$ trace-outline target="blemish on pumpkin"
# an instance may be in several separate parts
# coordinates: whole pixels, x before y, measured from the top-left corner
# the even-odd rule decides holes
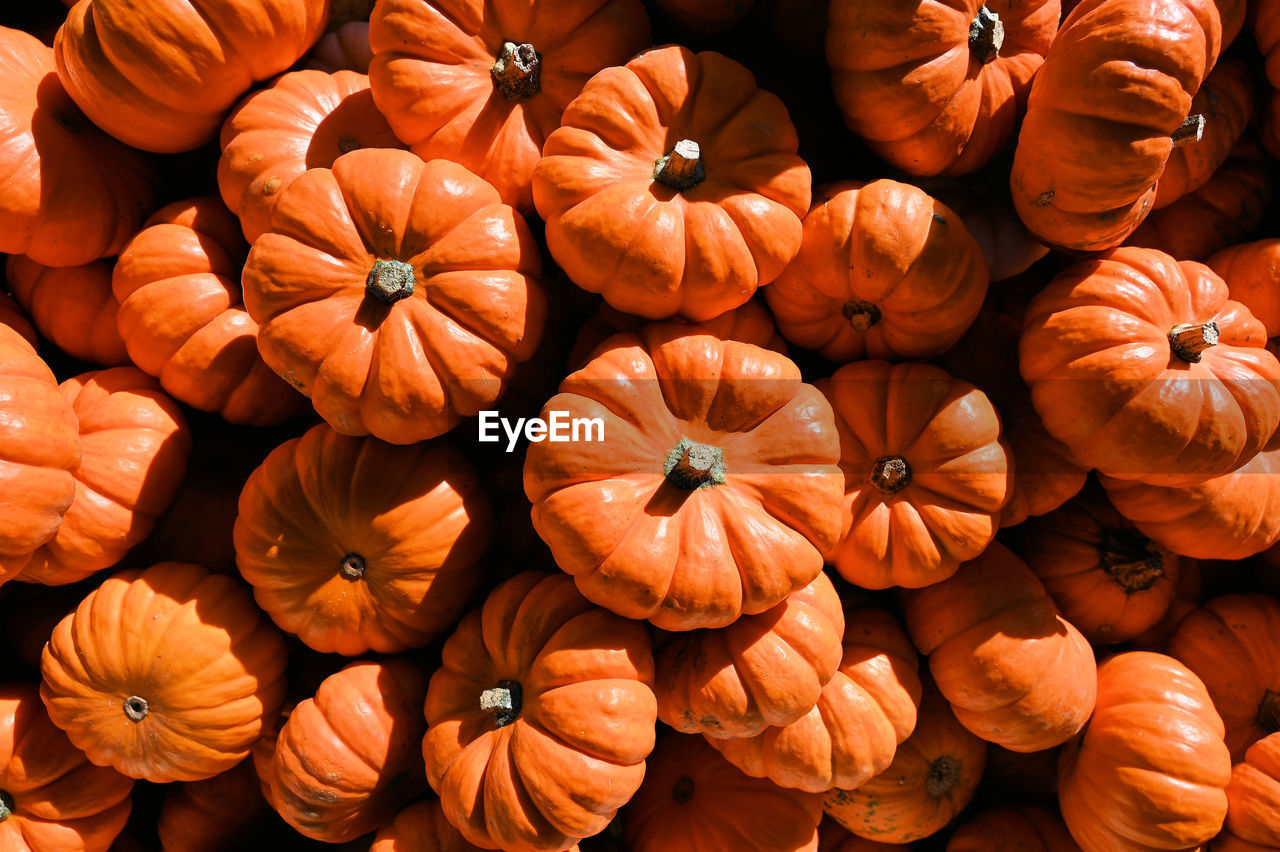
[[[1037,198],[1035,203],[1039,206],[1048,206],[1052,201],[1054,197],[1054,192],[1051,190],[1043,193]]]
[[[276,193],[281,189],[282,181],[278,176],[265,180],[262,186],[262,194],[268,196]]]

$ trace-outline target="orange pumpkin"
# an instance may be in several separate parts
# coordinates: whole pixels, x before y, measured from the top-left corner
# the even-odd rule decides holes
[[[1206,262],[1227,284],[1231,299],[1244,304],[1263,325],[1272,340],[1280,335],[1280,239],[1272,238],[1231,246],[1215,253]]]
[[[271,811],[264,798],[260,783],[251,760],[247,758],[231,769],[205,780],[173,784],[166,793],[157,824],[158,837],[165,852],[218,852],[235,846],[239,839],[260,834]]]
[[[525,458],[524,484],[536,530],[587,598],[629,618],[647,618],[664,630],[726,627],[743,615],[767,611],[813,580],[839,533],[841,489],[838,439],[830,407],[817,389],[801,381],[798,367],[782,355],[744,343],[724,340],[697,326],[663,322],[603,343],[592,361],[562,381],[559,393],[544,405],[542,419],[563,411],[570,420],[598,418],[603,440],[532,443]]]
[[[303,68],[331,73],[348,70],[367,75],[373,56],[369,35],[369,24],[366,20],[347,22],[328,32],[318,40],[304,61]]]
[[[407,151],[364,149],[342,155],[331,168],[313,168],[293,180],[277,200],[270,229],[255,241],[243,273],[245,307],[259,328],[258,347],[267,364],[313,401],[316,411],[339,433],[374,436],[391,443],[410,444],[444,433],[462,418],[491,407],[503,392],[517,362],[533,355],[544,323],[545,303],[539,283],[540,259],[528,227],[516,211],[502,203],[494,189],[459,165],[439,159],[426,163]]]
[[[1008,280],[1022,274],[1049,253],[1049,248],[1033,236],[1018,217],[1004,185],[994,185],[989,181],[958,181],[945,183],[934,193],[938,200],[958,214],[970,234],[981,249],[986,260],[992,283]]]
[[[0,291],[0,324],[7,326],[18,333],[34,349],[38,346],[38,340],[35,329],[19,304],[10,296]]]
[[[159,782],[201,780],[226,771],[244,759],[284,700],[285,647],[282,638],[256,608],[247,592],[233,578],[210,574],[194,564],[162,563],[142,571],[122,571],[107,579],[58,624],[43,652],[41,695],[53,722],[98,765],[110,765],[127,776]]]
[[[1251,745],[1242,760],[1233,767],[1231,779],[1226,789],[1228,806],[1224,832],[1213,841],[1210,848],[1215,852],[1263,852],[1280,848],[1280,733],[1269,735]]]
[[[42,265],[23,255],[12,255],[6,260],[5,272],[9,287],[44,336],[69,355],[82,360],[106,366],[130,364],[126,348],[117,328],[118,303],[111,292],[112,263],[100,260],[74,267],[50,267]]]
[[[948,842],[945,852],[1080,852],[1080,848],[1071,837],[1058,815],[1043,807],[1028,805],[1011,805],[987,810],[960,826]]]
[[[591,79],[564,112],[561,127],[549,136],[533,175],[533,198],[546,226],[547,245],[553,257],[574,283],[620,310],[653,319],[677,315],[696,321],[708,320],[746,302],[755,290],[774,280],[801,248],[801,219],[809,207],[811,174],[797,154],[798,138],[782,100],[757,88],[751,72],[726,56],[671,45],[644,51],[622,67],[608,68]]]
[[[378,830],[368,852],[483,852],[480,848],[466,841],[457,830],[445,818],[439,800],[422,799],[410,804],[400,811],[392,821]]]
[[[1274,90],[1280,80],[1280,5],[1270,0],[1260,0],[1250,6],[1251,25],[1257,46],[1265,60],[1266,77],[1273,89],[1262,126],[1262,139],[1267,151],[1273,155],[1280,151],[1280,98]]]

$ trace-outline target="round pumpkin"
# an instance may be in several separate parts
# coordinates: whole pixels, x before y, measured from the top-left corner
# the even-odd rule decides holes
[[[818,845],[818,825],[821,818],[821,798],[815,794],[778,787],[768,780],[751,778],[728,762],[700,737],[667,732],[659,738],[642,785],[623,813],[623,834],[628,852],[699,852],[716,849],[733,849],[742,852],[816,852]]]
[[[831,790],[823,800],[823,810],[844,828],[859,837],[894,844],[904,844],[936,834],[966,807],[976,791],[982,777],[988,745],[960,725],[947,702],[930,684],[924,690],[914,733],[898,747],[893,761],[888,768],[855,790]]]
[[[1162,653],[1166,648],[1169,640],[1184,617],[1189,613],[1199,608],[1198,600],[1203,590],[1203,579],[1199,561],[1185,557],[1180,559],[1179,579],[1175,591],[1175,596],[1162,619],[1150,628],[1136,636],[1130,642],[1131,650],[1142,650]]]
[[[1032,235],[1017,215],[1005,185],[995,186],[989,181],[970,182],[958,181],[939,188],[936,193],[938,200],[959,215],[967,230],[981,249],[986,260],[992,283],[1008,280],[1022,274],[1049,253],[1049,248]]]
[[[918,658],[909,638],[893,616],[879,609],[859,609],[848,614],[839,669],[823,689],[816,706],[792,723],[767,728],[755,737],[707,740],[736,766],[753,777],[764,777],[781,786],[819,793],[834,789],[856,789],[890,766],[897,748],[914,730],[923,687],[917,674]]]
[[[305,411],[306,400],[291,392],[263,362],[257,347],[258,326],[243,309],[240,276],[246,249],[236,220],[216,198],[200,198],[172,203],[153,214],[117,260],[112,279],[113,292],[120,305],[117,324],[131,359],[141,370],[159,379],[162,387],[176,399],[202,411],[216,412],[231,423],[263,426],[279,423]]]
[[[0,26],[0,77],[6,82],[0,96],[0,171],[7,175],[0,192],[0,252],[26,255],[44,265],[78,266],[119,252],[153,206],[154,178],[150,164],[143,157],[100,132],[69,97],[54,70],[54,53],[34,36]]]
[[[528,360],[537,346],[545,318],[545,301],[539,284],[540,256],[525,221],[486,183],[458,165],[441,159],[425,163],[407,151],[363,149],[340,156],[331,168],[313,168],[293,180],[277,199],[271,229],[256,240],[243,271],[244,301],[250,317],[260,325],[257,344],[265,362],[311,400],[317,412],[336,430],[346,435],[372,435],[389,443],[410,444],[444,433],[462,418],[492,407],[503,392],[518,361]]]
[[[945,852],[1080,852],[1080,848],[1071,837],[1059,816],[1046,808],[1032,805],[1009,805],[985,811],[959,827],[948,842]]]
[[[840,599],[826,574],[821,572],[810,584],[787,597],[783,602],[760,614],[743,616],[727,627],[673,635],[662,647],[656,661],[656,693],[659,720],[684,733],[703,733],[718,740],[757,736],[770,727],[789,725],[812,711],[841,662],[845,620]]]
[[[495,186],[504,202],[527,214],[533,212],[531,177],[547,139],[560,125],[565,109],[597,71],[622,64],[651,43],[647,13],[637,0],[381,0],[370,21],[369,37],[374,56],[369,71],[375,101],[397,134],[421,159],[452,159]]]
[[[329,0],[160,0],[140,6],[127,0],[80,0],[69,12],[53,43],[58,75],[72,97],[93,123],[126,144],[148,151],[175,153],[193,150],[214,137],[225,113],[251,85],[284,71],[305,54],[322,33],[329,15]]]
[[[52,719],[95,764],[112,766],[127,776],[158,782],[201,780],[226,771],[244,759],[284,700],[286,655],[282,637],[254,606],[249,594],[233,578],[209,574],[198,565],[169,562],[140,571],[121,571],[107,579],[58,624],[42,654],[41,696]]]
[[[937,367],[918,364],[892,365],[883,361],[859,361],[841,367],[831,378],[817,382],[836,413],[845,488],[843,530],[840,541],[827,555],[845,579],[870,590],[898,586],[920,588],[947,578],[963,562],[979,555],[994,538],[1010,488],[1010,453],[1001,439],[1001,419],[985,395],[973,385],[953,378]]]
[[[750,70],[723,55],[671,45],[644,51],[622,67],[609,68],[594,76],[565,110],[560,128],[549,136],[533,175],[533,195],[551,254],[573,282],[620,310],[653,319],[678,315],[694,321],[708,320],[746,302],[755,290],[775,280],[802,246],[801,218],[809,208],[811,174],[797,154],[798,138],[784,104],[776,95],[758,89]]]
[[[475,472],[451,445],[423,443],[402,448],[369,438],[350,438],[320,424],[275,449],[248,479],[241,493],[234,533],[236,561],[242,576],[254,587],[255,601],[278,625],[318,651],[353,656],[369,651],[393,653],[421,646],[453,627],[485,574],[478,564],[491,536],[491,509]]]
[[[1230,298],[1243,304],[1261,322],[1272,339],[1280,335],[1280,239],[1270,238],[1253,242],[1236,244],[1217,252],[1204,262],[1227,283]]]
[[[13,294],[29,314],[42,335],[68,354],[81,360],[105,366],[116,366],[131,363],[117,327],[118,304],[112,292],[112,263],[99,259],[83,266],[61,267],[44,266],[23,255],[10,255],[5,264],[6,279]]]
[[[426,788],[418,749],[424,730],[420,712],[426,689],[425,677],[416,663],[401,659],[355,662],[322,681],[314,696],[297,703],[272,743],[254,752],[254,761],[267,801],[291,827],[306,837],[328,843],[346,843],[389,823],[402,807]]]
[[[555,852],[602,831],[618,809],[630,799],[645,776],[645,760],[654,747],[656,716],[653,661],[649,637],[644,626],[592,605],[575,590],[569,576],[526,571],[504,582],[489,595],[482,608],[470,612],[444,646],[442,666],[431,677],[424,708],[428,729],[422,745],[430,784],[440,797],[445,816],[469,842],[487,848],[499,847],[515,852]]]
[[[820,189],[803,223],[803,239],[798,256],[764,292],[782,335],[793,344],[815,350],[831,361],[842,362],[864,358],[898,360],[927,358],[946,350],[959,339],[978,314],[987,291],[989,275],[983,254],[957,214],[914,186],[884,179],[868,183],[840,182]]]
[[[362,148],[403,148],[374,104],[367,76],[353,71],[323,72],[305,70],[283,74],[266,88],[254,92],[241,101],[222,125],[217,178],[222,200],[239,219],[246,240],[251,243],[271,227],[271,212],[280,193],[292,180],[310,168],[329,168],[340,155]]]
[[[1223,725],[1201,681],[1179,662],[1165,655],[1130,651],[1110,658],[1098,667],[1098,705],[1085,731],[1062,748],[1059,767],[1060,805],[1064,821],[1083,852],[1115,852],[1119,850],[1179,850],[1199,848],[1220,830],[1227,810],[1226,787],[1231,775],[1231,759],[1223,740]]]
[[[110,768],[93,765],[49,719],[35,686],[20,684],[0,685],[0,846],[9,852],[57,852],[74,849],[83,852],[106,852],[130,816],[133,781]]]
[[[1242,467],[1267,444],[1280,421],[1280,362],[1265,349],[1266,331],[1243,304],[1230,300],[1226,284],[1205,265],[1179,261],[1159,251],[1125,247],[1077,264],[1056,277],[1028,306],[1020,347],[1020,368],[1046,430],[1068,446],[1077,461],[1117,479],[1135,479],[1155,485],[1184,486],[1199,483]]]
[[[724,340],[697,326],[666,322],[609,339],[586,366],[566,378],[541,413],[544,420],[561,411],[570,420],[596,419],[600,426],[589,441],[531,443],[525,459],[524,484],[536,530],[587,598],[628,618],[646,618],[666,631],[721,627],[776,606],[816,577],[839,532],[841,489],[838,438],[829,405],[816,388],[801,381],[799,369],[785,356],[744,343]]]
[[[1030,83],[1055,37],[1059,21],[1059,0],[975,0],[911,3],[876,0],[835,0],[830,4],[825,48],[836,100],[846,124],[867,142],[873,151],[892,165],[912,175],[961,174],[980,168],[1007,144],[1025,106]]]
[[[352,71],[367,75],[373,56],[369,33],[369,21],[348,21],[328,32],[318,40],[304,61],[303,68],[333,73],[340,71]]]
[[[480,848],[466,841],[457,830],[445,818],[439,800],[421,799],[403,808],[392,821],[378,830],[368,852],[483,852]]]
[[[260,782],[251,759],[245,759],[231,769],[205,780],[180,783],[170,786],[164,798],[157,824],[158,837],[165,852],[215,852],[233,847],[243,838],[258,835],[265,827],[271,811],[264,798]]]
[[[1015,752],[1039,751],[1065,742],[1084,726],[1093,710],[1096,693],[1094,652],[1079,631],[1059,615],[1043,585],[1027,565],[1003,545],[995,542],[980,556],[962,566],[951,579],[908,593],[904,602],[907,627],[917,648],[929,657],[929,670],[962,725],[979,737]]]
[[[1269,735],[1257,741],[1248,748],[1242,761],[1235,764],[1226,791],[1228,806],[1224,831],[1211,843],[1212,852],[1263,852],[1280,848],[1280,733]]]

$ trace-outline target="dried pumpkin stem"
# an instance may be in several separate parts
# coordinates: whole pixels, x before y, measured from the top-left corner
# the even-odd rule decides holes
[[[491,68],[491,75],[495,85],[509,101],[518,101],[531,97],[540,91],[540,57],[531,43],[504,42],[495,63]]]
[[[1196,114],[1188,117],[1171,135],[1172,145],[1177,148],[1196,143],[1202,140],[1207,124],[1207,118],[1202,114]]]
[[[690,491],[725,483],[726,471],[723,458],[723,451],[719,448],[694,442],[687,438],[681,438],[674,448],[670,451],[664,464],[663,472],[668,481],[683,489]]]
[[[841,313],[855,331],[866,332],[880,321],[882,315],[880,309],[873,303],[855,300],[851,300],[841,307]]]
[[[1218,343],[1220,335],[1220,328],[1214,320],[1203,324],[1187,323],[1176,325],[1168,334],[1168,339],[1174,354],[1186,363],[1199,363],[1203,351]]]
[[[905,459],[899,456],[891,456],[878,458],[873,466],[870,478],[871,483],[886,495],[894,495],[910,484],[912,477],[910,466]]]
[[[138,696],[131,696],[124,701],[123,706],[125,715],[133,722],[138,723],[146,718],[149,712],[147,701],[143,698]]]
[[[344,578],[355,581],[363,578],[367,569],[367,564],[361,554],[351,553],[344,556],[340,564],[340,573]]]
[[[368,276],[366,283],[366,291],[372,296],[382,302],[389,305],[412,295],[414,291],[415,277],[413,267],[403,261],[382,259],[376,261]]]
[[[1129,595],[1150,589],[1164,576],[1164,554],[1155,547],[1150,539],[1135,530],[1106,528],[1102,530],[1099,549],[1102,566],[1107,573]]]
[[[695,788],[693,780],[687,776],[681,776],[674,784],[672,790],[672,797],[675,802],[679,804],[684,804],[690,801],[693,795]]]
[[[692,188],[705,180],[705,170],[702,162],[699,144],[693,140],[685,139],[677,142],[671,151],[656,160],[653,175],[654,179],[675,190],[682,191]]]
[[[1280,732],[1280,695],[1268,689],[1260,703],[1256,720],[1259,726],[1270,733]]]
[[[969,46],[972,55],[985,65],[995,60],[998,56],[1005,37],[1005,28],[997,13],[990,11],[984,4],[971,23],[969,35]]]
[[[522,688],[520,682],[508,680],[501,680],[496,687],[482,691],[480,698],[480,706],[482,710],[491,713],[498,727],[503,727],[515,721],[520,713],[522,705]]]
[[[959,780],[960,770],[959,763],[953,758],[949,756],[941,756],[930,763],[926,775],[925,786],[930,796],[939,797],[949,792]]]
[[[0,790],[0,822],[7,820],[12,814],[15,806],[13,798],[11,794],[4,790]]]
[[[360,142],[357,138],[350,136],[344,136],[338,139],[337,146],[340,152],[344,154],[361,148]]]

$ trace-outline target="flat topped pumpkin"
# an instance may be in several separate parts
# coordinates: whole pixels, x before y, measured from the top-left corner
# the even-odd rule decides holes
[[[517,362],[531,357],[543,327],[546,304],[539,284],[540,258],[527,225],[517,212],[502,202],[494,188],[459,165],[442,159],[425,163],[408,151],[363,148],[341,156],[330,169],[314,168],[294,179],[277,200],[270,229],[255,241],[243,272],[244,304],[259,328],[258,347],[268,365],[311,399],[316,410],[335,430],[348,435],[372,435],[390,443],[409,444],[439,435],[465,417],[491,407],[502,394]]]

